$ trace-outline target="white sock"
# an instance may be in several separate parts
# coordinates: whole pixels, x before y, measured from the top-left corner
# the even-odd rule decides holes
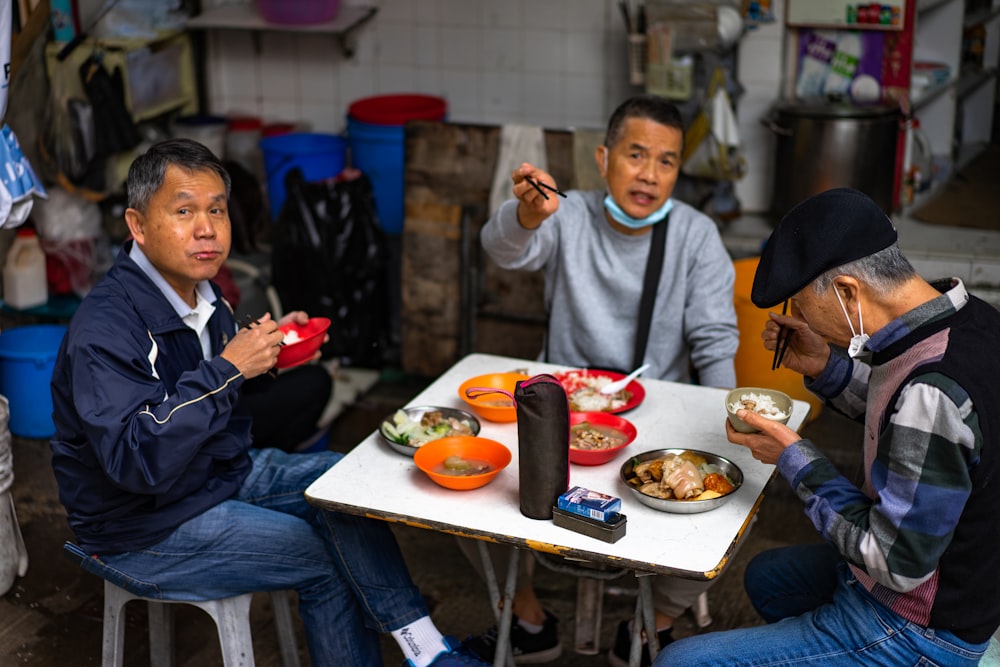
[[[543,629],[545,625],[531,623],[524,620],[519,617],[518,620],[518,625],[524,629],[531,634],[536,634],[540,633]]]
[[[400,647],[404,655],[408,659],[417,667],[428,667],[441,652],[450,650],[444,640],[442,633],[438,630],[429,616],[425,616],[390,633]]]

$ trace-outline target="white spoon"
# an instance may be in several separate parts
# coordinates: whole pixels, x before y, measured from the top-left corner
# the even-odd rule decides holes
[[[638,368],[622,379],[610,383],[601,388],[600,393],[606,395],[612,395],[622,390],[631,382],[642,373],[649,368],[650,364],[646,363]]]

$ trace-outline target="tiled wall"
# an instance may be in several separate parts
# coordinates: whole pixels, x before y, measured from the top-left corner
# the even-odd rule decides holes
[[[617,0],[373,0],[379,13],[351,36],[357,50],[353,58],[345,59],[334,36],[288,32],[209,31],[207,71],[210,112],[252,114],[269,121],[302,121],[318,132],[342,132],[348,105],[357,98],[386,93],[417,92],[442,96],[448,100],[450,120],[488,124],[521,123],[554,127],[603,128],[611,111],[623,98],[642,90],[628,84],[626,39]],[[776,23],[749,32],[740,48],[740,77],[747,89],[738,111],[751,173],[737,187],[745,211],[766,210],[770,196],[772,138],[759,119],[776,96],[779,87],[782,31]],[[782,16],[782,1],[776,3],[776,15]]]

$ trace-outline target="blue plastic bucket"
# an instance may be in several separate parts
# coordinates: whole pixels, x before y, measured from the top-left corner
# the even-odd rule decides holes
[[[358,100],[349,105],[347,120],[347,132],[351,153],[351,165],[365,173],[371,182],[380,225],[387,234],[399,234],[403,231],[404,211],[404,175],[405,123],[411,120],[443,121],[447,111],[447,102],[441,97],[415,94],[375,96]]]
[[[403,126],[375,125],[358,121],[348,117],[347,129],[351,152],[351,165],[366,174],[371,183],[380,225],[385,232],[391,234],[401,234],[403,229],[404,209],[404,157],[405,135]]]
[[[22,437],[39,439],[51,437],[55,431],[52,415],[53,407],[50,389],[50,383],[58,350],[67,328],[62,325],[30,325],[0,331],[0,393],[7,397],[10,405],[9,428],[12,434]]]
[[[337,135],[316,133],[291,133],[264,138],[260,142],[267,182],[267,189],[272,219],[277,219],[286,196],[284,181],[286,172],[295,167],[299,168],[307,182],[319,181],[336,176],[342,171],[345,165],[347,143],[343,137]]]

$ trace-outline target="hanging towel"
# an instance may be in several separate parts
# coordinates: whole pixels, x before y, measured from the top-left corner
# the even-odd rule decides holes
[[[548,171],[543,129],[537,126],[509,124],[501,127],[499,153],[494,173],[490,196],[490,213],[496,211],[503,202],[512,198],[512,184],[511,173],[523,163],[527,162],[542,170]]]

